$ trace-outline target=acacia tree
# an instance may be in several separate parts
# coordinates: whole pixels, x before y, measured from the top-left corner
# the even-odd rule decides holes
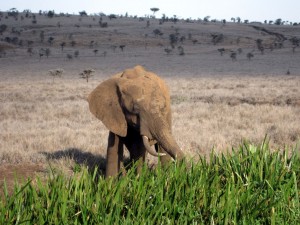
[[[48,40],[48,44],[49,42],[50,46],[52,46],[54,39],[53,37],[49,37]]]
[[[292,43],[293,47],[299,47],[300,45],[300,38],[294,37],[293,37],[288,40]]]
[[[219,51],[217,52],[219,52],[222,57],[225,51],[225,48],[221,48],[217,50]]]
[[[48,71],[49,75],[53,77],[52,83],[54,83],[54,78],[59,77],[61,77],[63,72],[64,72],[64,70],[60,68],[51,70]]]
[[[153,32],[155,36],[155,37],[163,35],[163,34],[159,29],[155,29],[154,31],[153,29]]]
[[[237,53],[235,52],[231,52],[230,57],[232,60],[232,61],[236,61],[237,59]]]
[[[255,41],[258,49],[261,53],[262,54],[264,54],[264,47],[262,42],[264,41],[262,39],[258,39]]]
[[[53,18],[55,14],[54,10],[50,11],[52,10],[48,11],[47,15],[49,19],[50,18]]]
[[[73,55],[69,54],[66,55],[66,56],[69,61],[71,61],[73,59]]]
[[[51,50],[48,48],[45,49],[45,54],[47,58],[48,58],[51,53]]]
[[[44,30],[43,32],[42,30],[40,33],[40,41],[43,42],[44,42],[45,34]]]
[[[27,52],[31,57],[33,55],[33,51],[32,47],[28,47],[30,48],[27,48]]]
[[[87,16],[87,14],[85,10],[79,12],[80,16]]]
[[[149,9],[152,11],[153,11],[153,16],[158,10],[159,12],[159,8],[154,7]]]
[[[67,43],[64,42],[60,43],[61,49],[63,51],[66,44]]]
[[[282,24],[282,20],[283,19],[280,18],[276,19],[275,24],[276,25],[281,25]]]
[[[123,53],[125,47],[127,46],[125,45],[120,45],[119,47]]]
[[[81,73],[79,74],[82,79],[86,79],[87,83],[88,83],[89,78],[93,76],[92,72],[93,73],[96,71],[92,69],[86,69]]]
[[[178,36],[177,35],[172,33],[172,34],[169,35],[169,39],[171,47],[174,49],[176,44],[177,44],[178,40]]]
[[[179,55],[181,56],[185,55],[184,48],[181,46],[178,47]]]
[[[247,57],[250,62],[251,58],[253,58],[254,56],[254,54],[252,52],[248,52],[250,53],[247,53]]]
[[[204,19],[204,22],[209,22],[209,20],[210,16],[205,16],[207,17],[204,17],[203,21]]]
[[[7,25],[3,24],[1,25],[0,26],[0,35],[1,35],[6,31],[7,27]]]
[[[222,42],[224,38],[224,35],[222,34],[211,34],[213,44],[216,45],[218,43]]]
[[[77,58],[78,58],[79,54],[79,51],[77,49],[74,53],[74,57]]]
[[[70,43],[70,44],[73,48],[76,44],[76,41],[72,40]]]
[[[172,51],[172,49],[166,48],[164,50],[167,54],[168,56]]]

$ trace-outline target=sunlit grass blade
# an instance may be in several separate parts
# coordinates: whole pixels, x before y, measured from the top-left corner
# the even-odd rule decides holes
[[[13,193],[9,193],[4,184],[4,197],[0,201],[0,224],[14,224],[18,223],[31,224],[212,224],[300,224],[299,186],[300,170],[300,156],[294,152],[282,151],[271,151],[267,142],[257,146],[246,143],[228,153],[219,155],[212,151],[208,160],[200,157],[199,162],[181,163],[177,162],[164,166],[158,165],[153,170],[144,165],[140,174],[136,176],[136,165],[132,165],[126,176],[107,179],[98,175],[97,169],[91,171],[84,167],[76,170],[73,176],[69,177],[56,171],[52,167],[50,176],[46,179],[37,178],[36,182],[27,181],[24,185],[16,187]]]

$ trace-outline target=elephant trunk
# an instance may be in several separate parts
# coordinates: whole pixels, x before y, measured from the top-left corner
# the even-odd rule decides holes
[[[172,135],[170,130],[166,129],[163,129],[156,133],[155,137],[157,141],[162,147],[174,160],[178,159],[180,160],[184,159],[184,154],[176,142],[173,136]]]

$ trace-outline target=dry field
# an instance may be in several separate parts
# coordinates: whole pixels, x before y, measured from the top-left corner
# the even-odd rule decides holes
[[[272,43],[278,41],[275,36],[255,29],[250,25],[229,23],[223,26],[219,23],[188,23],[181,21],[175,23],[169,22],[159,25],[157,20],[150,20],[150,26],[146,27],[146,21],[130,18],[120,18],[113,20],[103,19],[108,22],[108,28],[100,28],[97,24],[99,17],[83,17],[80,21],[78,16],[49,18],[37,15],[37,24],[32,24],[30,19],[18,20],[1,18],[0,24],[7,24],[9,28],[0,37],[0,48],[6,52],[0,59],[0,181],[11,176],[10,168],[16,167],[19,172],[23,171],[26,177],[35,172],[44,172],[50,163],[70,173],[76,163],[90,166],[97,164],[104,165],[108,131],[89,111],[86,97],[100,82],[117,72],[129,67],[140,64],[164,78],[169,86],[172,98],[173,120],[173,133],[180,146],[192,157],[208,154],[213,149],[218,152],[230,150],[232,146],[238,146],[244,139],[256,144],[261,143],[266,134],[273,149],[283,149],[287,146],[295,147],[300,139],[300,58],[299,47],[293,54],[291,43],[287,40],[283,42],[283,48],[271,50],[267,47]],[[185,36],[191,33],[196,44],[187,38],[184,43],[178,44],[184,47],[185,56],[178,56],[177,47],[168,56],[164,50],[169,47],[169,34],[175,32]],[[288,38],[299,35],[299,27],[266,25],[266,29],[283,34]],[[77,75],[87,68],[93,68],[96,72],[88,84]],[[48,74],[49,69],[64,68],[63,76],[54,80]],[[223,34],[225,39],[215,45],[211,43],[211,33]],[[16,36],[24,41],[22,46],[8,43],[3,39]],[[262,39],[265,44],[264,55],[256,49],[255,39]],[[239,48],[243,49],[236,61],[232,61],[229,54]],[[49,58],[39,56],[40,48],[49,48],[51,52]],[[27,40],[32,40],[33,55],[29,56],[26,44]],[[66,54],[72,54],[76,50],[80,51],[79,57],[68,60]],[[160,37],[154,37],[153,29],[159,29],[165,34]],[[22,31],[20,35],[10,33],[12,26]],[[111,47],[125,44],[124,53],[117,47],[114,51]],[[43,29],[45,33],[45,42],[40,41],[40,33]],[[47,40],[49,36],[54,36],[54,43],[50,46]],[[248,60],[246,55],[249,51],[254,53],[253,59]],[[220,48],[226,48],[223,56],[216,50]],[[71,39],[77,42],[75,47],[70,46]],[[62,52],[60,43],[64,41],[66,45]],[[63,27],[56,27],[59,21]],[[285,75],[288,69],[291,75]],[[150,157],[150,162],[156,161]]]

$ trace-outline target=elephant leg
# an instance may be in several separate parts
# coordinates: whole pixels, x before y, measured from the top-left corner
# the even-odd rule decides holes
[[[130,156],[132,161],[135,162],[136,162],[136,170],[137,174],[140,174],[142,170],[143,165],[146,159],[147,153],[146,149],[143,143],[142,138],[134,147],[131,152]]]
[[[156,143],[155,146],[156,151],[159,153],[165,153],[165,155],[164,156],[160,156],[159,161],[160,159],[161,164],[164,166],[168,165],[173,159],[172,158],[160,145]]]
[[[125,143],[126,146],[130,153],[130,160],[132,163],[136,163],[136,170],[137,174],[140,174],[143,164],[145,161],[147,153],[146,149],[143,143],[142,139],[140,135],[137,135],[131,139],[127,139]]]
[[[120,170],[123,166],[123,143],[119,136],[111,132],[109,132],[108,142],[107,153],[106,173],[106,177],[114,176],[118,175],[118,174]]]

